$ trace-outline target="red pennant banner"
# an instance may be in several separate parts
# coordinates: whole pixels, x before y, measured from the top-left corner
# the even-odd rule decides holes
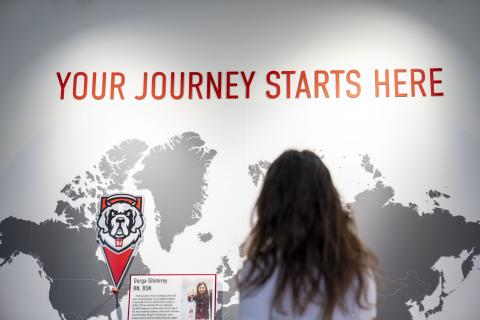
[[[134,249],[130,248],[126,250],[121,253],[117,253],[110,249],[106,246],[103,246],[103,251],[109,267],[114,283],[115,287],[119,287],[120,282],[123,278],[125,272],[127,268],[130,263]]]
[[[100,211],[97,217],[97,240],[101,246],[115,288],[114,292],[117,292],[126,273],[133,259],[143,235],[143,231],[145,227],[142,209],[143,197],[134,196],[127,194],[116,194],[110,196],[101,198]]]

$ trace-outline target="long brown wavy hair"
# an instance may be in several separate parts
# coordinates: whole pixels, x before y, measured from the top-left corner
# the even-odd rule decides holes
[[[272,305],[278,312],[286,314],[282,304],[283,294],[290,288],[294,307],[293,314],[302,315],[310,303],[322,304],[324,312],[321,318],[330,320],[337,305],[346,310],[346,305],[343,298],[356,278],[356,303],[363,308],[368,308],[366,300],[366,275],[377,270],[377,258],[357,237],[351,210],[342,205],[339,194],[333,184],[329,170],[315,153],[308,151],[287,150],[272,163],[266,174],[260,194],[255,205],[252,218],[257,218],[243,246],[249,267],[247,274],[238,280],[239,291],[246,295],[266,283],[277,269],[278,275]]]

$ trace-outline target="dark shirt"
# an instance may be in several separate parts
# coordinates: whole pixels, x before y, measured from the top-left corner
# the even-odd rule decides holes
[[[188,301],[195,301],[196,305],[195,315],[195,319],[209,319],[209,298],[208,294],[196,294],[192,296],[188,296]]]

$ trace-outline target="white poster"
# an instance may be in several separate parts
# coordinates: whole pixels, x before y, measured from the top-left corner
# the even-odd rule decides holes
[[[167,275],[150,274],[146,275],[131,275],[130,282],[130,291],[128,309],[128,320],[174,320],[178,319],[193,320],[210,320],[215,319],[216,303],[216,274],[175,274]]]

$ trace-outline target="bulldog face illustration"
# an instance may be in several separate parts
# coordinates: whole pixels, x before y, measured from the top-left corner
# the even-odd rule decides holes
[[[135,203],[124,202],[122,201],[111,204],[107,202],[107,206],[99,215],[97,220],[98,236],[101,241],[115,251],[120,252],[137,242],[137,240],[141,238],[141,229],[144,223],[142,213],[135,207]]]

